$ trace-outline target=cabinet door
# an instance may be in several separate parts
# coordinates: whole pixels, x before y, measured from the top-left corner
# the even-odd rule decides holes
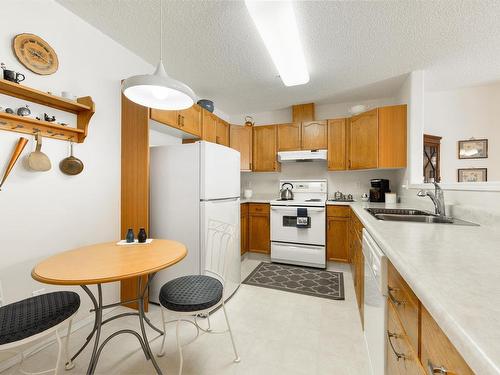
[[[405,168],[407,165],[407,109],[406,105],[399,105],[383,107],[378,109],[379,155],[379,168]]]
[[[310,121],[313,121],[315,117],[315,107],[314,103],[308,103],[304,104],[294,105],[292,107],[292,121],[298,123]]]
[[[268,254],[270,253],[270,224],[269,215],[258,215],[250,213],[249,216],[248,228],[249,226],[248,235],[248,251],[257,252]]]
[[[229,124],[221,119],[217,119],[216,130],[216,143],[229,147],[230,144],[229,139]]]
[[[473,372],[444,333],[439,327],[427,310],[422,305],[421,322],[421,361],[424,367],[429,368],[429,374],[432,367],[434,373],[438,374],[443,373],[451,375],[470,375],[474,374]],[[441,367],[446,371],[438,372]]]
[[[301,148],[304,150],[308,150],[327,149],[327,121],[313,121],[309,122],[303,122],[301,125]]]
[[[333,261],[348,262],[348,244],[349,222],[349,218],[328,217],[327,222],[327,258],[329,261]]]
[[[346,119],[336,119],[332,120],[328,120],[328,129],[327,133],[328,145],[327,149],[328,151],[328,170],[334,171],[339,170],[343,170],[347,169],[346,156]]]
[[[278,125],[278,151],[293,151],[301,149],[301,128],[300,123],[292,123],[288,124],[282,124]]]
[[[177,128],[180,128],[179,121],[179,111],[173,110],[167,110],[151,109],[150,112],[150,118],[155,121]]]
[[[246,126],[230,125],[230,147],[240,152],[240,169],[243,171],[252,171],[252,126]]]
[[[179,111],[180,119],[180,126],[181,130],[194,135],[201,137],[202,135],[202,124],[201,111],[201,107],[195,104],[193,106],[185,110]]]
[[[216,129],[217,117],[208,111],[204,109],[202,111],[202,139],[209,142],[216,143]]]
[[[397,314],[389,302],[388,307],[386,341],[387,375],[425,375],[422,367],[418,359],[418,355],[413,350],[407,339],[404,331],[400,325]]]
[[[352,117],[349,123],[349,169],[369,169],[378,167],[378,120],[377,109]]]
[[[246,251],[247,253],[248,245],[248,204],[243,204],[241,205],[240,218],[240,228],[241,234],[240,232],[241,248],[241,255],[243,255]]]
[[[277,157],[277,126],[270,125],[266,126],[253,126],[253,170],[257,172],[274,171],[279,171],[279,165],[276,159]]]

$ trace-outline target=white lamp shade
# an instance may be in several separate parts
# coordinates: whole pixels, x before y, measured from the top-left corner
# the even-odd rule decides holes
[[[122,93],[130,100],[145,107],[168,110],[181,110],[191,107],[196,99],[196,95],[190,87],[181,82],[171,78],[166,73],[161,60],[153,74],[132,76],[123,81],[122,86]]]

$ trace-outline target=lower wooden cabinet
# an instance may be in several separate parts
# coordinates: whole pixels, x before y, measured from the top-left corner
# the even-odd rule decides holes
[[[270,252],[270,208],[269,204],[253,203],[249,203],[248,228],[248,251],[269,254]]]
[[[351,209],[347,206],[327,206],[327,261],[349,262],[349,235],[350,213]]]
[[[363,226],[355,214],[351,210],[351,216],[349,222],[349,240],[350,244],[349,251],[355,292],[362,325],[364,325],[364,256],[362,250],[362,232]]]
[[[418,354],[414,350],[408,340],[408,338],[399,321],[398,316],[391,302],[388,302],[388,313],[386,337],[387,373],[389,375],[425,375],[424,371],[419,361]]]
[[[429,374],[467,375],[475,374],[467,364],[440,328],[426,309],[422,306],[421,321],[421,361],[423,366],[427,369]]]
[[[248,204],[242,204],[240,210],[240,245],[241,255],[242,255],[248,251]]]

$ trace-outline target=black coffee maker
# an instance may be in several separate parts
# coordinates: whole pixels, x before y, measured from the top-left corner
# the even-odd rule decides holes
[[[391,192],[390,191],[390,189],[389,180],[385,179],[373,179],[369,182],[371,182],[370,197],[370,202],[385,202],[385,193]]]

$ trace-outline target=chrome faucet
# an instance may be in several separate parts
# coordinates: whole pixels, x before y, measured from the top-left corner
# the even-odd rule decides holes
[[[427,191],[421,190],[416,194],[420,197],[424,197],[428,196],[431,199],[435,206],[435,214],[440,216],[445,217],[446,215],[444,195],[443,191],[437,182],[433,182],[435,189],[434,193]]]

